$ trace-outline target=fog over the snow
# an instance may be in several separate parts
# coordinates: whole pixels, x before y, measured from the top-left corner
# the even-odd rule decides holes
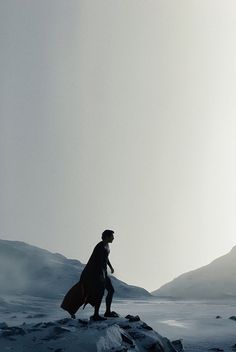
[[[115,230],[115,239],[111,247],[111,260],[117,277],[126,282],[153,290],[184,272],[197,268],[226,253],[235,245],[236,171],[235,161],[236,141],[236,41],[235,0],[118,0],[8,0],[0,2],[0,175],[0,238],[22,241],[86,262],[104,229],[109,228]]]

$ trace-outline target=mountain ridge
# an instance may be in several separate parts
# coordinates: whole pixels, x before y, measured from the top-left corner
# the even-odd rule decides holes
[[[27,243],[22,241],[13,241],[0,239],[0,264],[1,268],[0,275],[0,294],[25,294],[35,296],[50,297],[63,296],[75,283],[79,281],[80,275],[85,265],[76,259],[70,259],[59,253],[53,253],[50,251]],[[143,288],[127,284],[113,276],[111,276],[117,297],[122,298],[142,298],[151,297],[151,294]]]
[[[215,259],[208,264],[199,268],[192,270],[181,275],[152,292],[153,295],[157,297],[179,299],[215,299],[236,298],[236,245],[229,252]]]

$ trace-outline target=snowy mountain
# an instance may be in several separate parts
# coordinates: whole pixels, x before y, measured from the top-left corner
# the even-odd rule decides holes
[[[69,259],[62,255],[57,253],[51,253],[50,251],[33,246],[23,242],[18,241],[0,240],[0,294],[22,294],[45,297],[57,297],[64,294],[79,280],[81,272],[84,266],[79,260]],[[116,297],[123,298],[142,298],[151,296],[149,292],[142,288],[128,285],[114,277],[112,277],[113,284],[116,292]]]
[[[196,270],[191,271],[180,276],[151,293],[159,297],[164,297],[182,299],[215,299],[236,298],[236,245],[229,253],[218,258],[209,264]]]

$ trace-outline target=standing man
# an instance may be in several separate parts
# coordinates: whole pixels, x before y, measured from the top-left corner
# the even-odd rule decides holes
[[[66,295],[62,303],[61,307],[69,312],[72,318],[75,318],[75,314],[79,307],[83,305],[90,304],[94,307],[94,315],[90,318],[95,321],[99,321],[106,320],[106,317],[118,317],[117,313],[111,310],[111,305],[114,292],[114,289],[110,279],[107,273],[107,265],[113,274],[114,270],[108,258],[110,252],[109,243],[112,243],[114,239],[114,231],[110,230],[105,230],[102,234],[102,240],[96,245],[88,262],[81,274],[79,283],[78,283],[71,288]],[[99,311],[105,289],[108,291],[106,298],[106,311],[103,317],[99,315]]]

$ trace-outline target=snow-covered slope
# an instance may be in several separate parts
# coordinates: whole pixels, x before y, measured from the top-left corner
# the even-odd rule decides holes
[[[9,327],[5,322],[0,323],[0,347],[1,351],[7,350],[21,352],[44,352],[48,351],[61,352],[65,351],[70,352],[109,352],[134,351],[145,352],[149,351],[156,352],[179,352],[183,350],[181,341],[174,341],[171,343],[167,338],[160,335],[149,326],[143,322],[131,316],[124,318],[111,318],[102,322],[92,322],[88,320],[73,320],[69,318],[47,322],[40,322],[36,324],[28,324],[24,323],[19,326],[13,326]]]
[[[63,295],[79,280],[81,272],[84,266],[79,260],[69,259],[62,255],[57,253],[51,253],[50,251],[33,246],[23,242],[17,241],[0,240],[0,294],[18,294],[16,293],[45,297],[54,297]],[[139,287],[131,286],[113,277],[112,278],[117,297],[124,298],[142,298],[152,296],[144,289]]]
[[[236,298],[236,246],[227,254],[220,257],[209,264],[196,270],[183,274],[172,281],[164,285],[159,289],[151,293],[159,297],[164,297],[186,299],[211,299]]]

